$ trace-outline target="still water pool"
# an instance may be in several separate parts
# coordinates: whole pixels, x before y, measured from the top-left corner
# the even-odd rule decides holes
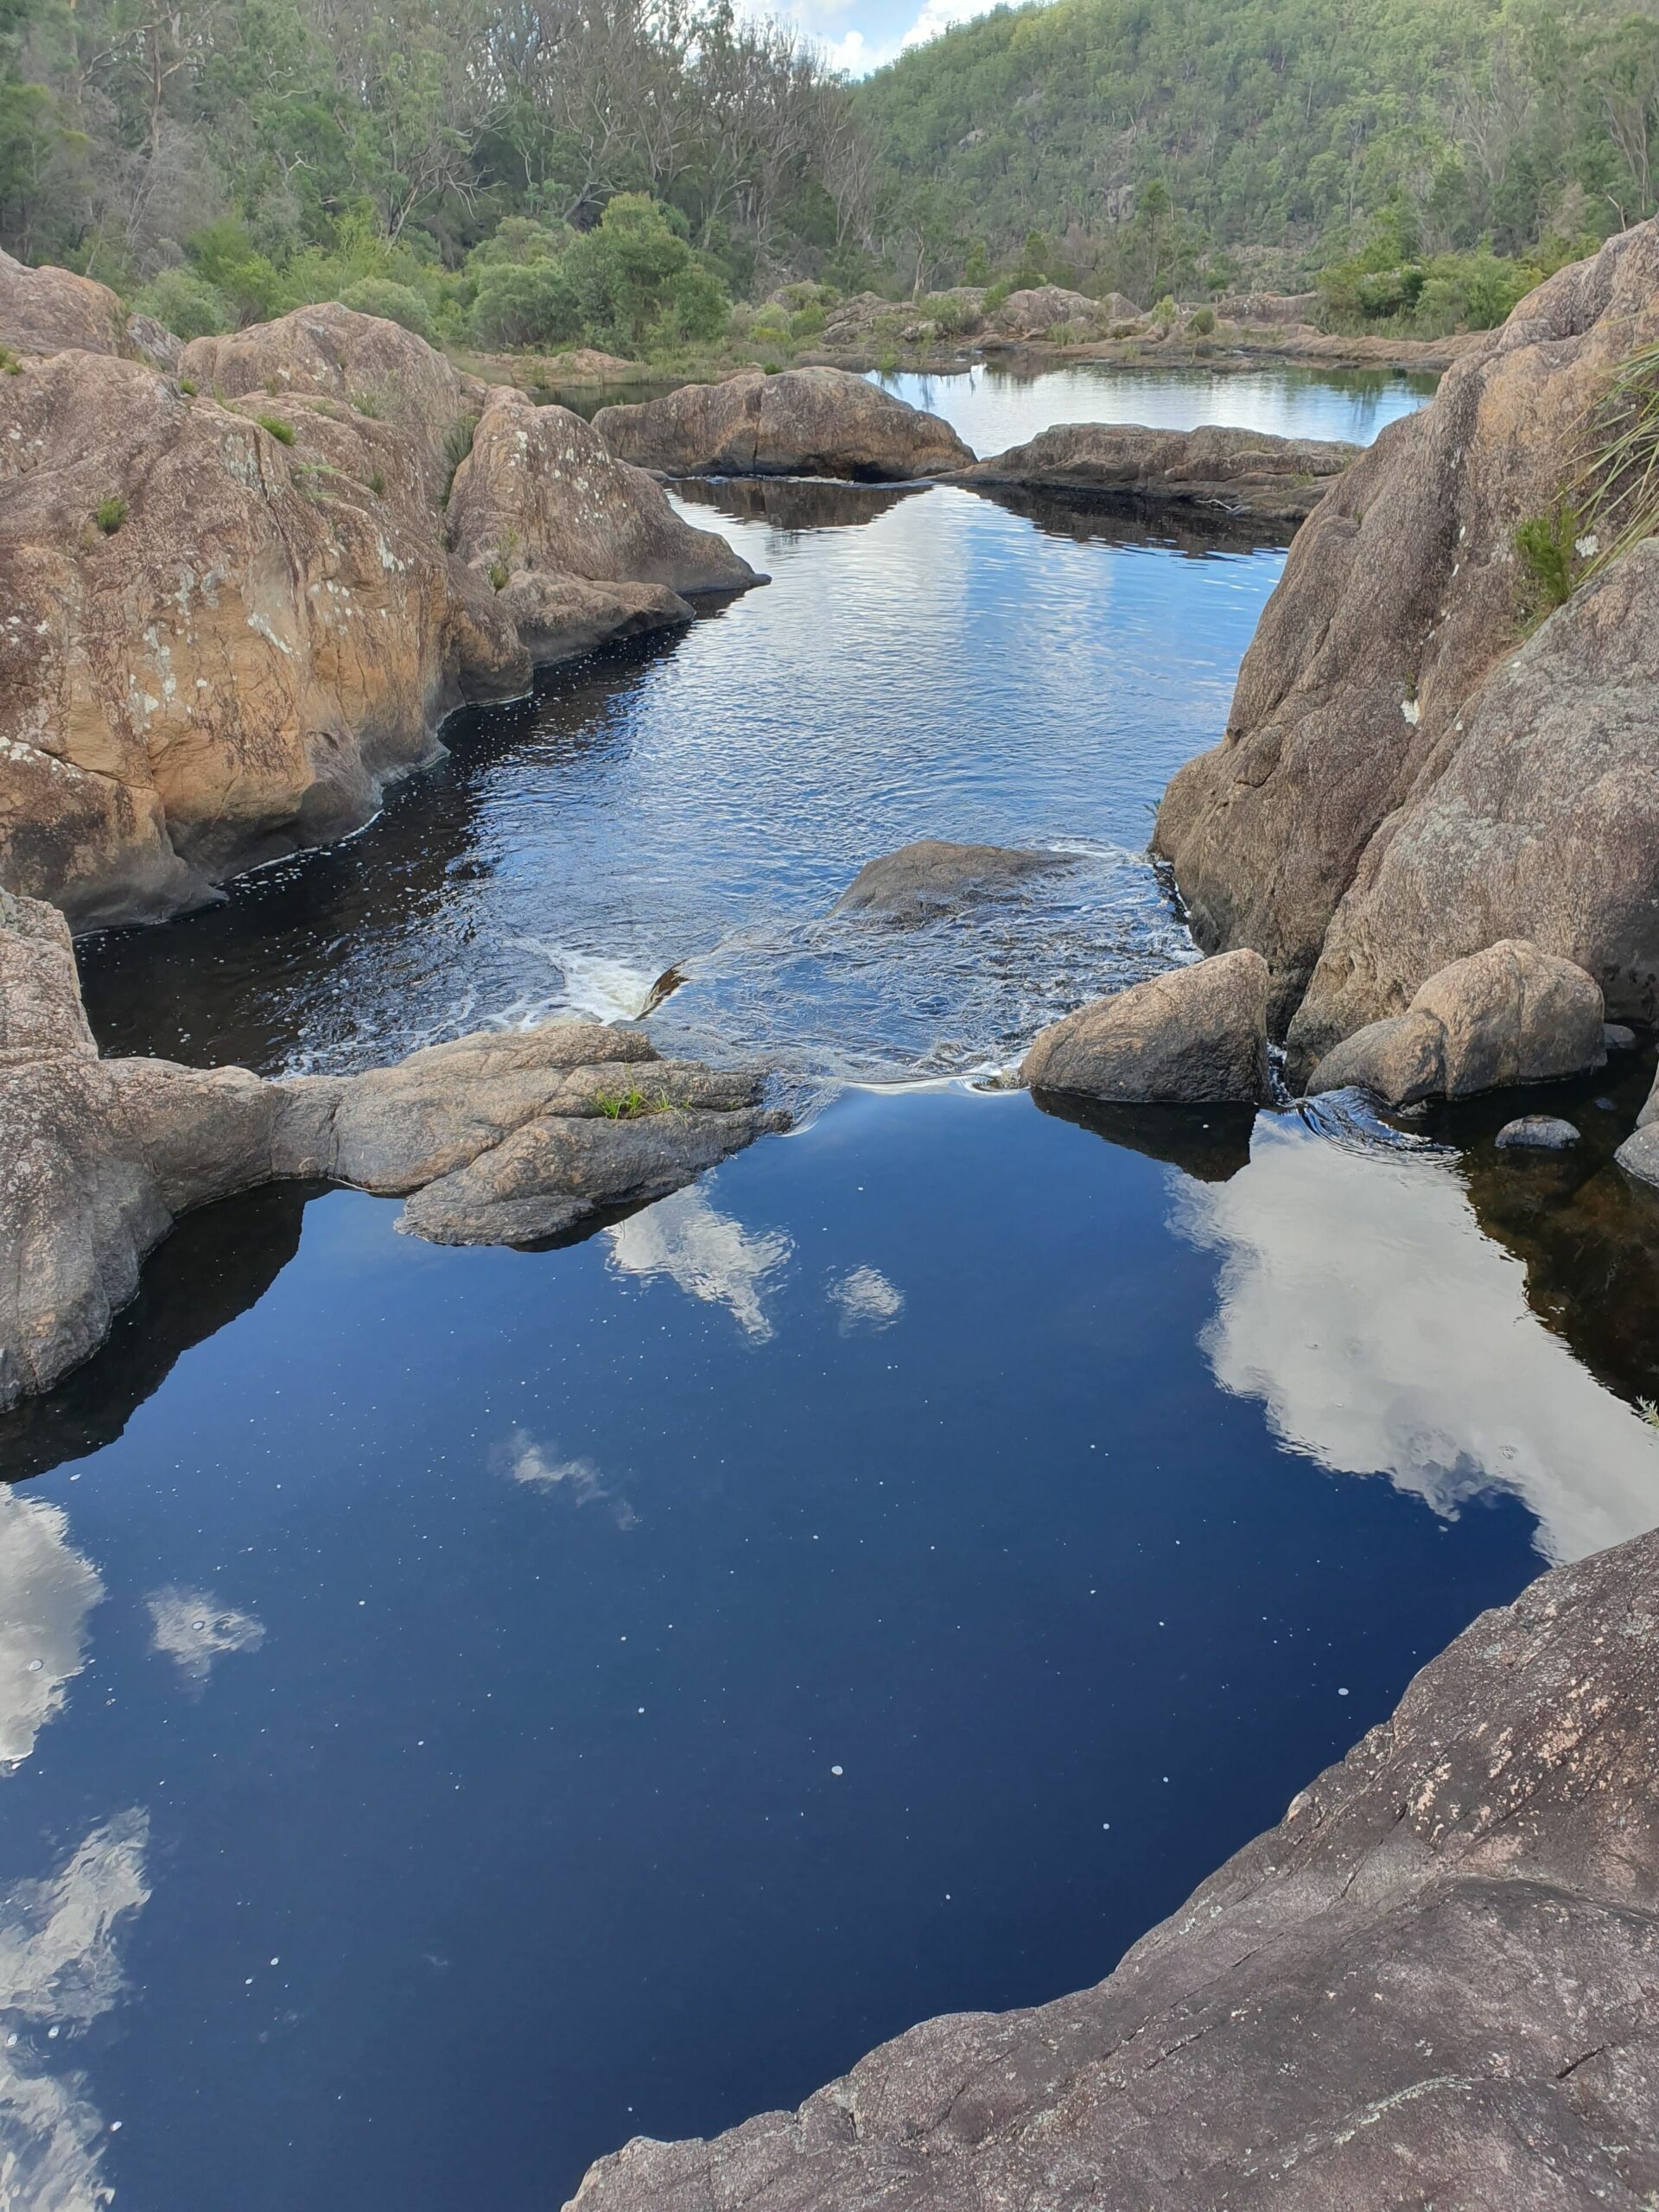
[[[1187,950],[1142,849],[1168,771],[1220,731],[1234,669],[1282,558],[1272,547],[1196,543],[1100,511],[777,485],[683,494],[776,580],[670,642],[556,672],[531,707],[474,719],[359,839],[249,880],[215,911],[83,947],[89,1002],[105,1047],[277,1066],[359,1065],[456,1028],[576,1010],[627,1015],[671,960],[690,979],[650,1020],[664,1044],[779,1065],[804,1118],[687,1192],[563,1251],[442,1251],[394,1235],[395,1205],[292,1187],[215,1207],[181,1225],[104,1353],[0,1430],[0,2142],[16,2207],[158,2212],[429,2212],[557,2206],[589,2159],[634,2133],[702,2133],[804,2094],[880,2038],[934,2011],[1033,2002],[1089,1980],[1392,1704],[1420,1662],[1538,1571],[1659,1519],[1655,1256],[1607,1158],[1650,1072],[1635,1065],[1553,1096],[1586,1131],[1579,1156],[1510,1165],[1491,1143],[1505,1102],[1402,1135],[1351,1114],[1062,1118],[959,1078],[1006,1061],[1042,1019]],[[1084,856],[1058,892],[901,938],[827,923],[826,908],[862,860],[918,834],[1052,842]],[[1232,417],[1360,435],[1414,393],[1230,378]],[[1081,412],[1074,391],[976,378],[927,395],[982,447]],[[1201,415],[1211,380],[1172,378],[1153,393],[1091,383],[1090,413]]]

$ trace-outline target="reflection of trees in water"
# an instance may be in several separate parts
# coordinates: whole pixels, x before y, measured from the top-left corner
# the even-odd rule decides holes
[[[1115,546],[1173,550],[1189,557],[1204,558],[1218,552],[1283,550],[1296,526],[1285,521],[1231,515],[1224,510],[1174,509],[1166,503],[1141,500],[1126,493],[975,484],[965,487],[1027,521],[1045,535]]]
[[[304,1205],[321,1185],[284,1182],[221,1203],[186,1217],[145,1265],[137,1295],[118,1318],[107,1344],[53,1391],[0,1415],[0,1480],[16,1481],[99,1451],[121,1436],[131,1414],[161,1387],[182,1354],[253,1306],[298,1249]]]
[[[906,499],[923,493],[929,487],[919,484],[869,485],[795,478],[678,479],[671,486],[677,497],[688,503],[709,507],[735,520],[762,523],[787,534],[819,529],[855,527],[870,523]]]

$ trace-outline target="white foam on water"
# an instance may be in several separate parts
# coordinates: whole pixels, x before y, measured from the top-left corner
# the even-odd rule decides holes
[[[639,1019],[645,1012],[654,987],[669,963],[660,961],[645,968],[607,956],[586,953],[530,938],[517,938],[510,941],[516,946],[537,952],[562,974],[564,986],[563,994],[551,1002],[554,1007],[605,1021]]]

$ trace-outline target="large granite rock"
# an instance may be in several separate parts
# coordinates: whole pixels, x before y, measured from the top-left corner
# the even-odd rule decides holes
[[[397,1066],[354,1077],[264,1080],[241,1068],[192,1069],[154,1059],[99,1059],[82,1010],[67,923],[53,906],[0,893],[0,1408],[49,1387],[101,1344],[116,1311],[134,1294],[143,1259],[184,1211],[276,1179],[323,1179],[409,1198],[398,1226],[439,1243],[522,1243],[572,1233],[601,1212],[658,1198],[788,1118],[763,1103],[759,1076],[663,1059],[640,1030],[559,1022],[525,1032],[486,1032],[416,1052]]]
[[[108,353],[63,350],[0,381],[0,883],[57,902],[77,928],[156,918],[205,900],[232,874],[357,828],[375,810],[386,780],[438,755],[437,726],[461,702],[524,694],[532,669],[616,636],[689,621],[684,591],[740,588],[760,580],[720,537],[681,522],[657,483],[616,461],[577,417],[478,385],[397,324],[327,307],[186,349],[190,375],[176,380]]]
[[[56,266],[30,267],[0,250],[0,346],[20,355],[49,354],[68,347],[114,355],[125,350],[126,312],[118,296],[104,284]]]
[[[1637,1181],[1659,1187],[1659,1077],[1656,1077],[1655,1084],[1637,1116],[1636,1127],[1614,1155],[1619,1166]]]
[[[557,405],[537,407],[520,392],[499,387],[486,400],[467,456],[457,468],[448,508],[450,543],[474,568],[500,564],[516,576],[537,570],[597,584],[651,586],[678,594],[741,590],[759,582],[756,573],[718,534],[696,529],[677,516],[660,486],[640,470],[614,458],[602,438],[576,415]]]
[[[1585,970],[1523,940],[1506,939],[1439,970],[1418,989],[1405,1014],[1368,1025],[1350,1035],[1320,1059],[1306,1084],[1309,1095],[1359,1084],[1395,1107],[1433,1096],[1455,1098],[1582,1073],[1604,1060],[1602,994]]]
[[[1659,779],[1654,773],[1655,698],[1659,698],[1659,541],[1639,543],[1550,617],[1519,652],[1497,666],[1423,767],[1400,809],[1378,829],[1326,933],[1319,962],[1289,1033],[1293,1053],[1306,1061],[1374,1013],[1402,1006],[1424,976],[1497,937],[1522,936],[1586,969],[1599,982],[1610,1012],[1651,1020],[1659,1007]]]
[[[855,915],[907,926],[918,925],[976,899],[997,895],[1034,876],[1062,871],[1076,864],[1073,856],[1057,852],[921,839],[867,863],[830,911],[836,915]]]
[[[1539,1580],[1511,1608],[1484,1613],[1414,1681],[1394,1715],[1294,1798],[1282,1822],[1235,1856],[1096,1987],[1029,2011],[943,2017],[881,2046],[793,2113],[768,2113],[708,2143],[635,2141],[592,2168],[573,2201],[579,2212],[1413,2212],[1429,2206],[1508,2212],[1637,2212],[1659,2192],[1659,1536],[1649,1535]]]
[[[1550,513],[1580,469],[1584,423],[1615,364],[1659,337],[1659,226],[1648,223],[1620,234],[1591,260],[1559,272],[1522,302],[1503,327],[1471,342],[1448,372],[1431,406],[1385,429],[1373,447],[1340,476],[1300,531],[1242,669],[1224,744],[1180,770],[1165,793],[1154,847],[1171,861],[1199,942],[1211,948],[1250,945],[1268,957],[1275,976],[1274,1020],[1283,1024],[1307,988],[1338,904],[1360,873],[1368,846],[1421,782],[1445,773],[1478,715],[1477,694],[1518,641],[1524,608],[1513,538],[1522,520]],[[1357,938],[1351,976],[1341,946],[1319,994],[1329,1013],[1309,1019],[1303,1052],[1315,1052],[1362,1020],[1395,1013],[1427,970],[1385,967],[1372,987],[1360,968],[1381,954]],[[1591,610],[1573,632],[1584,673],[1614,664],[1612,637]],[[1532,804],[1558,805],[1561,790],[1534,764],[1516,787]],[[1551,934],[1524,912],[1484,912],[1481,925]],[[1502,776],[1490,766],[1469,792],[1474,810],[1491,804]],[[1499,884],[1510,872],[1509,831],[1493,838]],[[1440,938],[1426,958],[1468,949]],[[1540,836],[1553,849],[1557,829],[1545,814]],[[1478,870],[1459,887],[1479,902]],[[1379,906],[1374,936],[1379,946],[1389,917]],[[1495,725],[1484,722],[1483,752],[1498,741]],[[1587,954],[1595,931],[1571,941]]]
[[[1053,426],[1024,444],[976,463],[956,480],[971,486],[1014,485],[1034,488],[1090,492],[1165,505],[1217,510],[1229,515],[1300,521],[1322,499],[1332,480],[1357,459],[1362,448],[1340,442],[1289,438],[1223,426],[1204,426],[1189,432],[1148,429],[1141,425],[1080,423]]]
[[[620,460],[672,474],[810,474],[873,481],[899,481],[954,472],[972,463],[973,454],[939,418],[907,405],[861,377],[834,368],[812,366],[767,377],[758,372],[741,373],[716,385],[689,385],[658,400],[599,410],[594,425]]]
[[[1270,1096],[1266,1024],[1269,978],[1265,961],[1247,949],[1179,968],[1087,1006],[1039,1033],[1020,1067],[1020,1080],[1033,1090],[1067,1092],[1103,1101],[1141,1104],[1256,1103]]]
[[[1046,284],[1020,289],[1009,294],[992,316],[996,327],[1007,335],[1027,340],[1041,339],[1056,327],[1065,327],[1090,332],[1117,320],[1135,317],[1139,311],[1121,295],[1114,294],[1105,303],[1058,285]]]

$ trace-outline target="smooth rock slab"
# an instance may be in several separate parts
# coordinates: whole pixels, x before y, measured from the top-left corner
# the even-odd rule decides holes
[[[1169,506],[1211,510],[1225,515],[1300,521],[1323,499],[1332,480],[1359,456],[1361,448],[1339,442],[1289,438],[1212,424],[1186,433],[1131,424],[1079,423],[1052,426],[1027,442],[976,463],[956,480],[971,486],[1005,486],[1102,493]]]
[[[1484,1613],[1410,1685],[1395,1713],[1294,1798],[1281,1822],[1241,1851],[1096,1986],[1027,2011],[936,2018],[878,2049],[792,2113],[767,2113],[709,2142],[635,2141],[593,2166],[573,2200],[580,2212],[1640,2212],[1659,2191],[1659,1535],[1650,1535],[1537,1580],[1511,1607]]]
[[[1080,1009],[1040,1033],[1020,1064],[1020,1079],[1033,1090],[1052,1090],[1123,1103],[1256,1103],[1270,1097],[1266,1020],[1270,978],[1266,963],[1253,951],[1243,950],[1173,970]]]
[[[814,366],[770,376],[746,372],[716,385],[687,385],[658,400],[603,408],[593,425],[619,460],[673,474],[824,475],[871,481],[901,481],[957,471],[973,462],[974,455],[944,421],[890,396],[864,378],[835,368]]]
[[[1573,1124],[1560,1117],[1531,1114],[1509,1122],[1499,1131],[1495,1141],[1499,1148],[1558,1152],[1572,1148],[1580,1141],[1580,1132]]]
[[[1059,871],[1076,865],[1072,855],[1048,851],[922,839],[867,863],[830,912],[837,915],[858,915],[902,925],[916,925],[976,898],[992,896],[1035,875]]]

